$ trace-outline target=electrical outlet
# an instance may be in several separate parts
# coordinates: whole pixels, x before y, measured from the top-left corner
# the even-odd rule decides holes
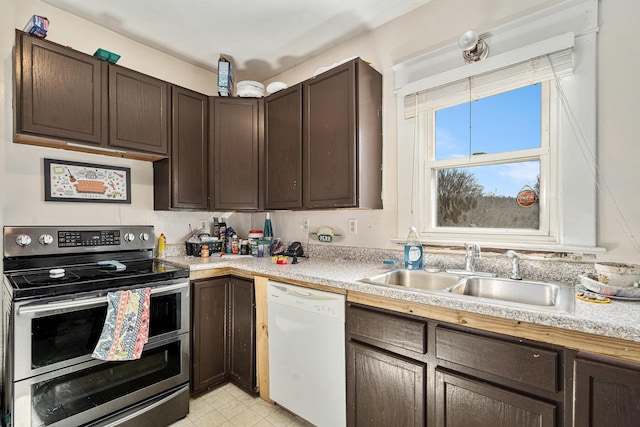
[[[206,220],[200,220],[200,225],[199,227],[200,229],[205,231],[208,232],[208,221]]]
[[[310,225],[309,218],[303,218],[302,223],[302,228],[307,232],[311,231],[310,230]]]
[[[351,234],[357,234],[357,219],[353,218],[352,218],[348,220],[348,233]]]

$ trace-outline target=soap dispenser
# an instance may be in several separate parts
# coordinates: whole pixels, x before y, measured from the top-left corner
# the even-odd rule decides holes
[[[410,229],[405,246],[404,251],[404,264],[406,269],[413,270],[421,270],[423,267],[423,249],[422,244],[419,240],[416,228],[413,225]]]

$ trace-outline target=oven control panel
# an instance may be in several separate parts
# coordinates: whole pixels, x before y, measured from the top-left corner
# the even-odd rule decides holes
[[[58,231],[58,245],[61,247],[92,246],[120,245],[120,230],[99,230],[97,231]]]
[[[92,252],[104,252],[128,250],[138,250],[153,249],[155,242],[153,226],[66,226],[62,227],[46,226],[17,227],[5,226],[4,231],[4,257],[11,257]]]

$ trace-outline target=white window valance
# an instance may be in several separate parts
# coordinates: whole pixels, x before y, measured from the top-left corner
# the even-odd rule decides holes
[[[561,78],[572,74],[573,68],[573,49],[570,47],[562,50],[539,56],[505,67],[465,78],[407,95],[404,98],[404,118],[408,119],[425,112],[459,104],[538,83],[556,78]]]

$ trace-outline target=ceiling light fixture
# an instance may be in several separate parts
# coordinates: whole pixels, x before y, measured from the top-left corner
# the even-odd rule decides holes
[[[466,30],[460,37],[458,43],[459,47],[463,50],[463,57],[467,64],[484,60],[488,55],[489,51],[489,47],[487,43],[479,38],[479,33],[475,30]]]

